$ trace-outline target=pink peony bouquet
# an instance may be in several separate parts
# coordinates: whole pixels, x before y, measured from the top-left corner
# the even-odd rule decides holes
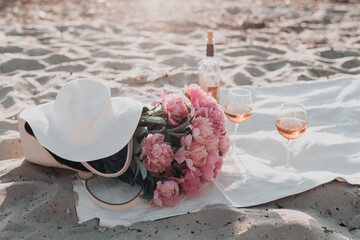
[[[179,96],[173,94],[167,95],[162,91],[161,99],[152,103],[152,109],[144,108],[142,116],[134,138],[133,160],[131,164],[129,173],[122,176],[124,180],[132,184],[137,183],[143,185],[144,191],[143,197],[156,206],[163,206],[172,207],[179,203],[179,195],[184,194],[194,197],[198,197],[200,188],[206,183],[210,183],[214,181],[223,163],[223,159],[230,147],[230,140],[226,132],[224,114],[216,100],[209,94],[203,92],[197,84],[192,84],[184,89],[185,97]]]

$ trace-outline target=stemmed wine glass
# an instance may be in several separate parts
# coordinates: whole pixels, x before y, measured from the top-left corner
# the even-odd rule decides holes
[[[233,88],[229,90],[226,98],[224,106],[225,114],[230,121],[235,123],[234,131],[234,135],[236,139],[236,136],[239,123],[245,122],[252,114],[253,112],[253,105],[251,93],[249,90],[242,88]],[[235,140],[234,140],[232,144],[233,151],[233,155],[236,156],[235,145]]]
[[[278,113],[276,117],[276,127],[278,131],[281,135],[287,139],[287,156],[286,169],[288,169],[290,161],[290,140],[295,139],[303,135],[307,127],[307,114],[304,106],[300,104],[286,103],[282,104]]]

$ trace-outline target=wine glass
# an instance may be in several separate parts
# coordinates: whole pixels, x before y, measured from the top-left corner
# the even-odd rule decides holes
[[[253,111],[253,105],[251,92],[249,90],[242,88],[233,88],[229,90],[226,98],[224,106],[224,112],[227,117],[230,121],[235,123],[234,130],[234,135],[236,139],[237,131],[239,124],[244,122],[252,115]],[[234,157],[236,154],[235,138],[232,144],[233,152]]]
[[[295,139],[303,135],[307,127],[307,114],[304,106],[300,104],[286,103],[282,104],[278,113],[276,117],[276,127],[278,131],[281,135],[287,139],[287,156],[286,169],[288,169],[290,160],[290,140]]]

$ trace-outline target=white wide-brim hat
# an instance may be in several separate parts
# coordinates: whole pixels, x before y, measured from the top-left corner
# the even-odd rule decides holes
[[[20,113],[19,117],[25,120],[30,126],[35,136],[39,143],[51,152],[62,158],[76,162],[80,162],[96,160],[110,156],[116,153],[126,146],[131,139],[136,129],[140,119],[143,107],[142,103],[131,98],[123,97],[111,97],[110,88],[97,81],[85,79],[79,79],[67,83],[60,90],[55,101],[29,108]]]

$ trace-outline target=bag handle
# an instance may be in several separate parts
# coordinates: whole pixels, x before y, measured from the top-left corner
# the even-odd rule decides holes
[[[111,174],[103,173],[99,172],[99,171],[92,167],[89,163],[85,162],[81,162],[84,167],[94,174],[98,175],[102,177],[112,178],[117,177],[121,175],[125,172],[126,172],[130,165],[132,159],[133,145],[133,139],[131,138],[127,145],[127,155],[125,164],[122,169],[115,173],[109,173]]]
[[[88,195],[93,202],[102,207],[111,211],[115,211],[124,210],[131,208],[137,205],[143,199],[140,197],[143,193],[143,186],[137,195],[133,198],[126,202],[120,204],[116,204],[105,202],[99,199],[94,195],[92,193],[88,188],[88,187],[87,183],[89,179],[84,180],[82,179],[81,178],[82,183],[83,183],[88,194]]]
[[[110,178],[117,177],[121,175],[126,172],[130,165],[132,159],[133,145],[133,140],[132,137],[128,144],[127,155],[125,164],[121,170],[115,173],[108,174],[102,173],[95,169],[87,162],[82,162],[82,165],[90,171],[89,173],[84,173],[78,172],[81,180],[85,187],[87,193],[90,199],[96,204],[102,207],[111,211],[115,211],[124,210],[131,208],[135,206],[142,200],[140,196],[143,194],[143,186],[136,196],[128,201],[120,204],[116,204],[105,202],[98,198],[89,190],[88,186],[88,182],[93,176],[93,174],[103,177]]]

